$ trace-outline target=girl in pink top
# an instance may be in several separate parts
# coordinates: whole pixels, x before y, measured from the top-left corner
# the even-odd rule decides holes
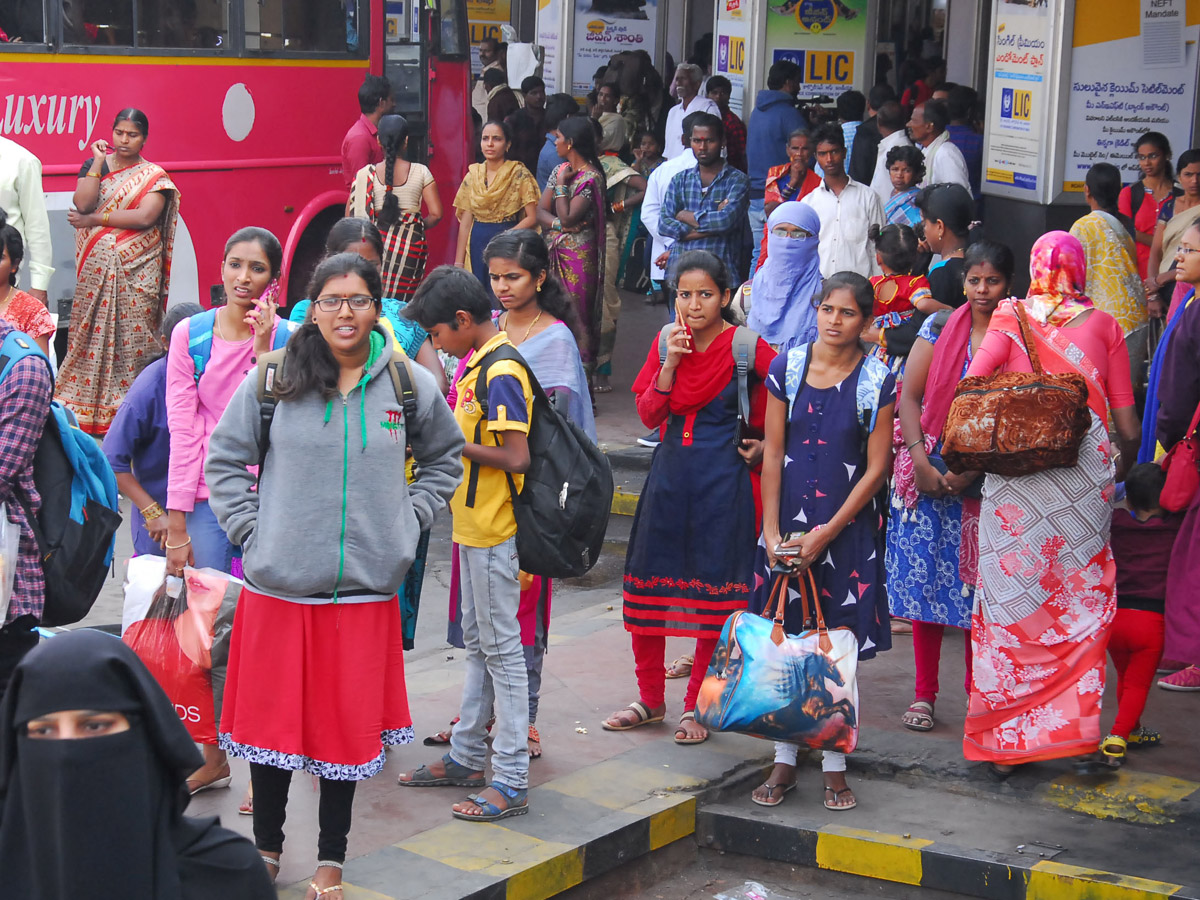
[[[1110,413],[1122,445],[1122,469],[1135,459],[1140,431],[1130,378],[1130,365],[1120,325],[1082,294],[1086,276],[1082,245],[1065,232],[1055,231],[1042,236],[1031,249],[1031,288],[1026,300],[1004,300],[993,315],[987,333],[967,375],[988,375],[998,371],[1033,371],[1019,325],[1016,304],[1023,304],[1041,365],[1050,373],[1078,372],[1088,380],[1091,424],[1074,467],[1050,469],[1017,478],[987,474],[980,509],[978,586],[971,628],[973,663],[963,751],[967,759],[989,761],[1003,774],[1015,764],[1095,752],[1100,742],[1100,699],[1104,690],[1106,644],[1115,609],[1115,568],[1109,542],[1116,465],[1107,429]]]
[[[231,572],[234,549],[211,512],[203,471],[209,439],[237,387],[255,367],[259,355],[271,351],[275,330],[283,322],[276,314],[277,277],[282,263],[282,248],[277,238],[264,228],[250,227],[237,231],[226,243],[222,271],[226,303],[217,309],[212,330],[211,352],[200,377],[189,347],[189,320],[184,320],[172,331],[167,366],[166,404],[170,443],[167,495],[168,531],[166,547],[168,574],[182,575],[185,565]],[[230,784],[226,754],[214,744],[204,744],[205,765],[187,780],[190,793]],[[228,640],[228,631],[220,629],[216,641]]]

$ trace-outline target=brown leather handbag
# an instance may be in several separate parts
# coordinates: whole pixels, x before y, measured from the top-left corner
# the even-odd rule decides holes
[[[955,472],[979,471],[1007,476],[1023,476],[1051,468],[1073,467],[1077,464],[1080,445],[1089,428],[1088,384],[1082,373],[1048,374],[1042,367],[1023,304],[1018,300],[1014,305],[1023,341],[1033,369],[1031,373],[1009,372],[965,378],[959,383],[944,427],[942,456],[949,469]]]

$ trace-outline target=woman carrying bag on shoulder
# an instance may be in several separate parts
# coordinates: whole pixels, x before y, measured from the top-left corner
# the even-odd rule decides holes
[[[243,547],[245,582],[234,621],[220,730],[221,747],[250,763],[254,800],[254,840],[273,877],[278,874],[288,789],[294,770],[319,776],[321,795],[317,869],[307,896],[338,900],[356,783],[382,770],[386,747],[412,741],[404,678],[402,628],[397,593],[413,560],[421,532],[429,529],[461,479],[463,438],[431,374],[415,364],[409,369],[417,406],[407,411],[397,395],[388,365],[403,365],[379,325],[382,280],[376,267],[353,252],[324,259],[312,280],[313,315],[290,341],[274,373],[276,408],[264,435],[258,369],[251,370],[236,391],[210,441],[206,471],[212,508],[231,541]],[[411,446],[419,474],[410,486],[404,478],[406,444]],[[269,437],[269,448],[257,479],[248,469],[257,465]]]
[[[891,648],[884,574],[883,488],[891,469],[896,378],[882,361],[865,353],[860,339],[873,320],[874,292],[869,280],[853,272],[843,272],[830,276],[816,302],[817,337],[814,343],[794,348],[773,360],[767,380],[766,434],[762,475],[763,533],[755,566],[756,592],[749,608],[761,613],[769,602],[778,562],[812,573],[820,609],[829,628],[849,627],[857,639],[859,660]],[[776,742],[774,767],[766,782],[754,790],[751,800],[762,806],[777,806],[795,785],[798,744]],[[824,807],[836,811],[852,809],[857,802],[845,779],[845,753],[825,749],[823,756]],[[791,598],[784,609],[784,631],[792,636],[806,630],[800,601]]]
[[[1115,467],[1107,426],[1110,413],[1122,445],[1123,468],[1135,459],[1140,430],[1134,405],[1129,357],[1120,325],[1082,293],[1087,276],[1081,243],[1060,230],[1040,237],[1031,250],[1031,288],[1025,300],[1004,300],[992,316],[987,335],[973,359],[967,377],[1033,371],[1032,352],[1047,375],[1076,374],[1086,379],[1089,426],[1080,446],[1077,465],[1014,476],[988,474],[985,479],[979,529],[979,579],[971,628],[973,651],[972,679],[963,750],[967,759],[990,761],[1002,775],[1015,764],[1095,752],[1100,742],[1100,703],[1105,681],[1105,650],[1115,609],[1115,570],[1109,542]]]

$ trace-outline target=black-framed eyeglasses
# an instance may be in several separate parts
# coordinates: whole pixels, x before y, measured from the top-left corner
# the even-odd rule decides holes
[[[351,310],[361,311],[371,308],[375,303],[374,297],[365,295],[358,295],[350,297],[319,297],[315,302],[318,308],[325,312],[338,312],[344,303],[349,305]]]

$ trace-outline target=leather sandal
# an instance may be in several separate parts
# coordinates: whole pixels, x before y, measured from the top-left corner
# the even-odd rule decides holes
[[[428,765],[423,765],[409,773],[403,773],[397,779],[399,785],[421,787],[455,786],[481,788],[487,784],[483,771],[471,769],[456,762],[448,753],[441,758],[445,773],[441,776],[434,775]]]
[[[602,722],[602,727],[609,731],[622,731],[631,730],[646,725],[661,723],[665,717],[665,710],[661,713],[656,713],[640,701],[634,701],[624,708],[611,715]],[[626,724],[611,725],[609,719],[615,719],[620,722],[620,714],[631,710],[635,715],[633,721]]]

